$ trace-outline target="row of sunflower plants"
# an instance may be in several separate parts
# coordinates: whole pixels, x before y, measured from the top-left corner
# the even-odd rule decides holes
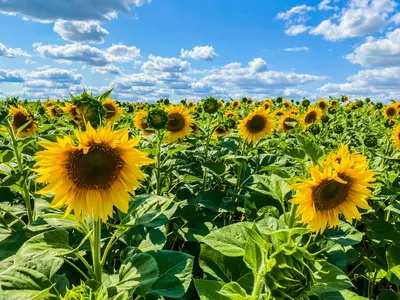
[[[347,97],[322,99],[313,104],[306,98],[296,102],[279,97],[255,102],[250,98],[226,101],[208,97],[197,103],[185,100],[173,105],[167,98],[153,103],[136,103],[120,102],[110,98],[112,89],[97,97],[85,90],[81,94],[65,99],[30,102],[13,98],[0,101],[0,299],[181,299],[399,299],[400,247],[398,217],[400,128],[397,124],[400,113],[400,104],[395,102],[385,105],[366,99],[349,102]]]

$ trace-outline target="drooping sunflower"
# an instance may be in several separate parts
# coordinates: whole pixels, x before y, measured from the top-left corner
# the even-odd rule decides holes
[[[362,164],[356,164],[352,155],[344,155],[340,163],[324,164],[322,169],[315,167],[310,168],[311,179],[304,180],[300,183],[292,185],[291,188],[298,191],[294,198],[290,202],[299,205],[298,211],[301,215],[302,222],[309,225],[313,231],[322,232],[328,227],[337,227],[339,224],[339,215],[343,214],[347,220],[360,219],[361,216],[357,208],[370,209],[366,199],[373,194],[369,188],[373,187],[371,183],[375,181],[374,172],[368,169],[368,165],[366,162]]]
[[[337,99],[332,99],[332,101],[331,99],[329,103],[330,105],[331,106],[336,106],[340,103],[339,102]]]
[[[119,119],[122,113],[122,111],[118,104],[110,98],[108,98],[104,101],[103,106],[107,111],[107,113],[105,117],[104,117],[107,122],[114,122]]]
[[[297,118],[291,115],[290,112],[288,112],[286,113],[280,117],[279,124],[279,129],[282,131],[287,133],[288,132],[298,127],[299,126],[299,122]]]
[[[235,109],[239,109],[241,105],[241,102],[238,100],[234,100],[232,103],[232,108]]]
[[[351,153],[349,149],[349,145],[341,144],[338,149],[337,152],[332,152],[328,154],[325,160],[326,161],[321,164],[329,163],[327,164],[338,163],[340,164],[343,158],[346,157],[350,157],[353,163],[356,164],[363,164],[363,165],[367,164],[367,161],[365,156],[360,153],[357,152]]]
[[[170,142],[180,139],[188,135],[190,135],[191,131],[191,125],[195,120],[190,116],[190,112],[191,111],[187,110],[182,104],[178,106],[173,106],[169,109],[168,114],[168,120],[166,126],[166,131],[168,132],[167,141]]]
[[[218,138],[218,136],[223,136],[228,134],[229,132],[229,131],[225,125],[224,124],[220,124],[218,125],[217,125],[213,133],[213,136],[216,138]]]
[[[83,119],[81,114],[76,106],[70,103],[66,102],[64,103],[65,107],[61,107],[61,108],[69,117],[72,120],[78,125],[83,125]]]
[[[113,205],[127,214],[128,205],[135,188],[139,187],[139,180],[144,180],[145,176],[138,166],[151,164],[155,162],[143,153],[133,148],[139,144],[140,137],[129,140],[127,128],[112,132],[110,124],[95,131],[88,122],[85,132],[74,131],[78,140],[78,146],[70,137],[58,138],[56,142],[38,142],[45,150],[36,153],[35,171],[41,175],[35,181],[49,185],[36,193],[45,194],[55,192],[55,196],[52,202],[52,207],[67,207],[65,212],[66,216],[73,210],[76,218],[89,216],[96,220],[100,218],[104,221],[113,214]]]
[[[271,109],[274,105],[273,101],[270,99],[268,98],[264,100],[262,104],[265,110]]]
[[[398,112],[398,108],[397,108],[396,104],[391,104],[386,106],[383,111],[384,117],[387,119],[394,116],[397,116]]]
[[[47,112],[51,119],[52,119],[56,118],[60,116],[60,111],[58,107],[54,106],[50,106],[46,107]]]
[[[289,108],[292,104],[293,103],[289,100],[284,100],[283,99],[282,104],[284,107]]]
[[[138,129],[145,135],[147,136],[152,134],[156,131],[152,130],[150,130],[149,131],[148,126],[145,122],[145,120],[147,116],[147,112],[145,110],[141,110],[137,112],[136,113],[133,120],[134,122],[134,126]]]
[[[14,115],[13,116],[13,119],[11,124],[14,132],[16,134],[21,127],[25,127],[18,133],[22,136],[28,136],[32,135],[36,132],[38,131],[37,122],[32,117],[26,109],[20,105],[17,106],[19,107],[9,106],[10,114]]]
[[[328,105],[326,101],[322,98],[320,98],[319,100],[318,98],[317,105],[322,111],[322,112],[326,112],[328,109]]]
[[[393,136],[392,134],[392,139],[397,149],[400,150],[400,126],[397,126],[394,131]]]
[[[276,122],[275,117],[267,111],[262,107],[260,107],[250,113],[247,117],[240,121],[239,126],[239,134],[243,136],[248,141],[246,142],[251,142],[255,143],[261,139],[266,136],[272,135],[275,128]]]
[[[45,100],[43,104],[43,106],[47,108],[48,107],[54,106],[55,104],[55,103],[54,99],[47,99],[49,100]]]
[[[307,126],[313,123],[318,123],[321,121],[322,111],[322,110],[316,107],[309,107],[307,111],[303,116],[302,119],[302,123],[306,126]]]

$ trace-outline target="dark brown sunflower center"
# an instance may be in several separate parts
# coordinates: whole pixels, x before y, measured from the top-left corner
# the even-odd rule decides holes
[[[308,124],[315,122],[317,118],[317,113],[314,111],[312,111],[308,113],[305,118],[305,123]]]
[[[217,134],[222,135],[226,133],[226,130],[222,127],[218,127],[216,130],[216,132]]]
[[[387,116],[394,116],[396,113],[396,109],[392,107],[388,107],[390,108],[387,108],[386,112]]]
[[[118,177],[123,166],[124,162],[116,150],[108,146],[101,144],[92,144],[87,154],[83,154],[83,150],[76,151],[71,153],[68,165],[68,176],[80,189],[109,189]]]
[[[76,117],[78,114],[76,108],[72,108],[70,111],[71,115],[74,117]]]
[[[296,119],[288,117],[288,118],[285,119],[283,123],[283,127],[285,130],[289,130],[295,128],[295,127],[297,124],[297,123]]]
[[[182,130],[185,126],[185,120],[181,114],[178,113],[168,114],[168,119],[166,127],[167,130],[173,132],[178,132]]]
[[[321,102],[317,105],[319,105],[319,109],[320,107],[323,111],[326,107],[326,103],[325,102]]]
[[[238,102],[233,102],[233,107],[236,107],[240,104]]]
[[[15,126],[17,129],[23,126],[31,120],[26,116],[26,115],[21,112],[19,112],[15,114],[13,118],[13,122]],[[32,122],[26,126],[25,129],[28,129],[32,126]]]
[[[346,201],[351,185],[350,178],[343,174],[339,174],[338,177],[347,182],[346,184],[338,182],[332,179],[323,181],[317,186],[313,188],[312,193],[312,198],[315,205],[316,209],[320,211],[332,209],[338,206],[342,203]]]
[[[108,112],[107,113],[106,118],[108,119],[112,118],[115,114],[116,112],[114,106],[110,104],[104,104],[104,106]]]
[[[266,121],[264,117],[259,115],[256,115],[251,118],[251,119],[247,121],[246,126],[247,130],[252,133],[258,133],[265,129],[266,123]]]
[[[267,102],[265,105],[264,103],[264,109],[267,110],[271,107],[270,106]]]

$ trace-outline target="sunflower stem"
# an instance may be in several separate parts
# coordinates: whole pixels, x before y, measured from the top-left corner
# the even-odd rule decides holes
[[[212,119],[209,115],[208,117],[207,128],[206,127],[207,135],[205,151],[205,163],[208,163],[209,155],[209,146],[211,137],[214,130],[213,130],[210,132],[211,123]],[[208,172],[207,171],[208,169],[204,167],[203,176],[203,191],[205,191],[207,175]]]
[[[12,143],[15,156],[17,160],[19,171],[22,175],[22,173],[24,169],[22,161],[22,154],[19,149],[17,139],[15,135],[11,125],[10,122],[7,122],[8,126],[9,135],[10,135]],[[23,190],[22,191],[22,195],[27,209],[28,217],[28,224],[32,223],[34,220],[34,211],[33,211],[30,199],[30,195],[26,181],[27,180],[23,180],[22,185]]]
[[[157,156],[156,175],[156,193],[157,195],[161,195],[162,190],[161,179],[161,169],[162,165],[161,156],[161,143],[162,139],[161,130],[158,130],[157,133]]]
[[[293,228],[295,224],[297,210],[297,206],[299,205],[293,204],[292,203],[289,217],[289,221],[288,226],[289,228]]]
[[[257,296],[256,300],[257,299],[259,299],[261,294],[261,289],[262,291],[264,281],[262,276],[259,274],[255,274],[254,283],[252,294],[253,297]]]
[[[94,229],[93,232],[93,239],[92,252],[93,264],[94,274],[97,281],[101,283],[102,281],[102,275],[101,254],[101,220],[95,220],[93,224]]]

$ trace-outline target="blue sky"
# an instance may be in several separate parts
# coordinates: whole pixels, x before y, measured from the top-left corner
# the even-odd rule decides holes
[[[247,1],[231,0],[53,0],[2,0],[0,6],[0,97],[18,96],[32,100],[54,97],[68,97],[68,91],[79,94],[83,86],[97,94],[114,86],[113,97],[120,100],[137,101],[152,101],[162,97],[178,100],[185,98],[196,100],[211,95],[224,99],[248,96],[258,99],[280,96],[293,99],[326,97],[346,94],[353,98],[369,97],[377,101],[387,101],[400,98],[400,4],[394,0],[344,0],[286,1],[258,0]]]

